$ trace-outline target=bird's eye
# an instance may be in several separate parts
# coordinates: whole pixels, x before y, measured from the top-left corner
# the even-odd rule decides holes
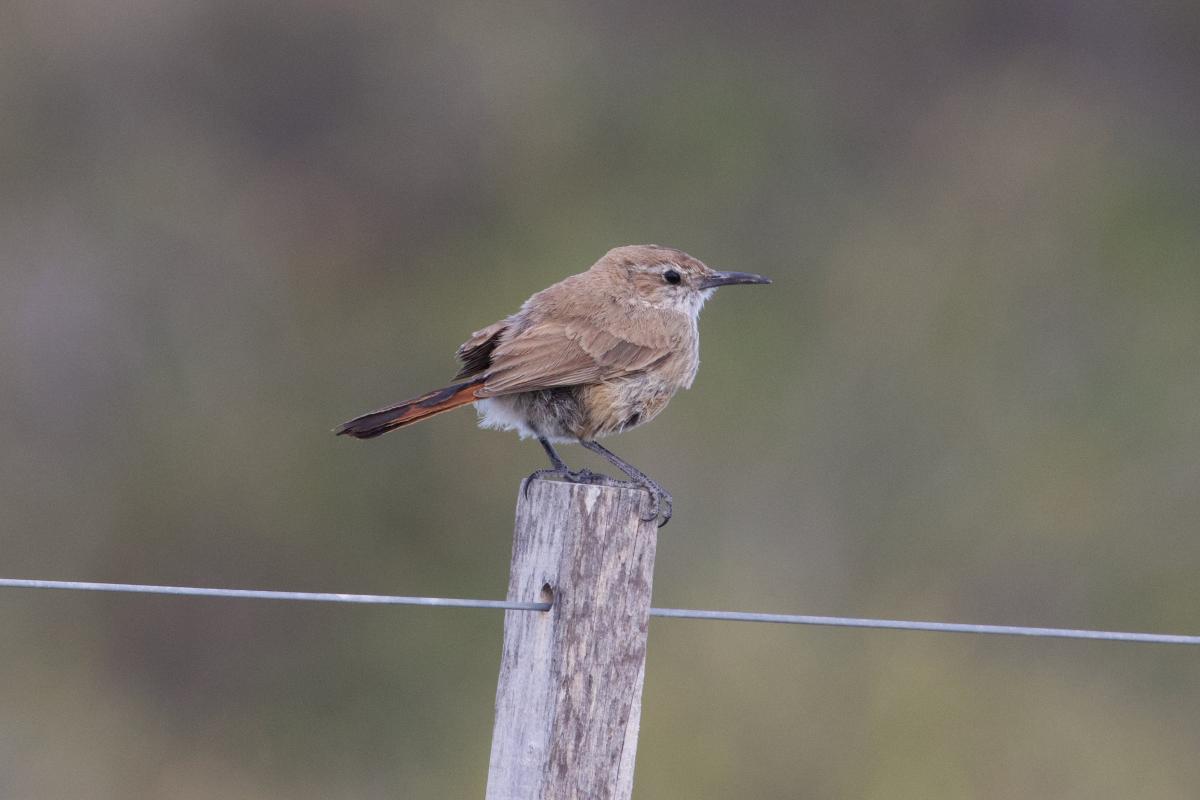
[[[681,275],[676,269],[670,269],[663,273],[663,276],[666,282],[673,285],[678,285],[681,281]]]

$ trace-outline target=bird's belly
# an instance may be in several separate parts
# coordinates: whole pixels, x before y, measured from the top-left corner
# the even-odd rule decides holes
[[[477,400],[475,406],[479,415],[479,426],[486,428],[516,431],[522,438],[543,437],[553,442],[574,442],[581,438],[586,428],[584,421],[585,413],[581,405],[577,387],[564,387],[553,389],[504,395]]]
[[[553,442],[574,442],[581,439],[589,440],[617,433],[648,422],[663,410],[677,389],[678,385],[642,374],[603,383],[512,394],[480,399],[475,402],[481,427],[516,431],[522,438],[543,437]]]

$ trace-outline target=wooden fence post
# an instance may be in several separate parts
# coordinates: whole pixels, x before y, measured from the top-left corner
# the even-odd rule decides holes
[[[639,519],[649,511],[649,494],[636,490],[536,480],[519,493],[508,600],[554,602],[550,612],[507,611],[486,800],[627,800],[631,796],[641,705],[657,529],[654,522]]]

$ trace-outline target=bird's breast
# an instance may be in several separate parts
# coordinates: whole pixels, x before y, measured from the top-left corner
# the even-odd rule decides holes
[[[649,372],[629,376],[581,388],[581,404],[585,412],[585,429],[583,438],[594,438],[618,433],[648,422],[663,411],[679,387],[677,383]]]

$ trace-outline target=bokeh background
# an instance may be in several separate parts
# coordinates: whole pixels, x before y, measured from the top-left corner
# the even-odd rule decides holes
[[[703,364],[695,388],[613,447],[675,491],[676,517],[660,538],[657,605],[1197,633],[1200,614],[1200,5],[1087,2],[469,4],[465,3],[19,0],[4,5],[0,60],[0,574],[19,577],[499,598],[504,594],[517,481],[542,463],[538,446],[476,428],[468,410],[366,444],[330,436],[342,419],[444,383],[464,336],[622,242],[677,245],[714,265],[772,275],[773,287],[724,290],[703,313]],[[496,612],[347,607],[4,590],[0,597],[0,796],[7,798],[279,798],[482,797],[503,618]],[[653,621],[635,798],[1184,798],[1200,790],[1200,659],[1193,649],[670,621]]]

